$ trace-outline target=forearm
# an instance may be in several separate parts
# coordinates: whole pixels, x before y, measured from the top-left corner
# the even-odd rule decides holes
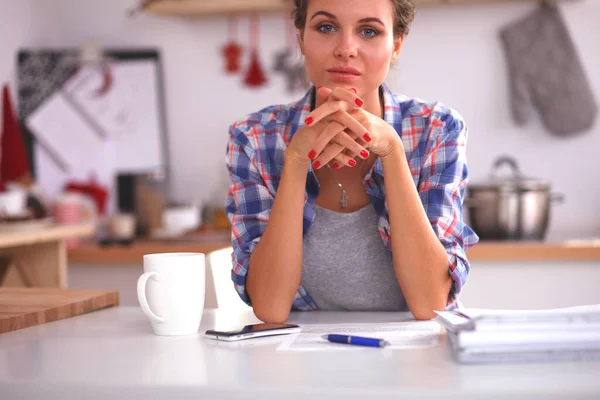
[[[270,215],[269,221],[260,241],[254,250],[250,259],[246,284],[246,290],[251,300],[255,314],[258,318],[266,322],[283,322],[288,316],[291,309],[292,303],[301,281],[303,226],[303,212],[305,193],[306,177],[308,169],[308,163],[293,159],[285,161],[280,182]]]
[[[394,270],[410,310],[417,319],[429,319],[435,316],[432,310],[444,310],[452,283],[452,280],[448,272],[449,267],[447,253],[431,226],[414,183],[406,158],[403,147],[399,144],[388,154],[382,158],[382,163],[385,182],[386,200],[388,206]]]

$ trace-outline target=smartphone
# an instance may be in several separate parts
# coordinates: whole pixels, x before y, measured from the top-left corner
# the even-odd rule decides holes
[[[301,327],[297,325],[291,324],[261,323],[257,324],[245,325],[242,329],[229,331],[224,331],[208,330],[204,333],[206,337],[212,339],[226,341],[235,341],[261,337],[287,334],[298,333],[302,331]]]

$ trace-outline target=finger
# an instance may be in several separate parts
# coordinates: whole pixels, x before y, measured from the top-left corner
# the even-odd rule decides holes
[[[348,106],[346,102],[340,101],[329,101],[329,100],[323,104],[315,109],[306,117],[304,122],[308,126],[314,125],[314,124],[319,122],[325,118],[339,111],[344,111]]]
[[[370,155],[370,152],[349,135],[343,131],[334,136],[333,142],[337,143],[347,149],[345,153],[353,158],[355,157],[359,157],[363,159],[368,159]]]
[[[314,155],[313,159],[320,155],[323,150],[339,133],[344,131],[346,128],[345,126],[336,121],[331,121],[333,122],[328,123],[321,133],[315,138],[312,144],[312,148],[313,152],[309,154]]]
[[[303,154],[299,155],[303,160],[306,156],[309,160],[313,160],[318,156],[312,149],[312,143],[314,143],[319,136],[322,131],[327,127],[329,123],[324,122],[320,122],[310,127],[303,127],[299,128],[305,132],[301,134],[306,135],[307,139],[302,141],[304,144],[297,150]],[[300,133],[300,130],[296,133],[296,134]]]
[[[333,164],[335,168],[339,168],[342,164],[343,165],[350,167],[356,166],[356,161],[351,157],[343,153],[346,148],[336,143],[331,143],[326,147],[316,160],[313,161],[312,165],[314,169],[319,169],[323,167],[328,163],[334,159],[336,160]],[[337,166],[335,165],[337,162]]]
[[[336,121],[345,126],[356,135],[367,143],[372,140],[372,136],[366,128],[355,118],[346,112],[337,112],[329,117],[331,120]]]
[[[332,93],[332,89],[331,89],[327,87],[321,86],[317,88],[316,92],[316,96],[317,104],[321,104],[326,102],[329,98]]]
[[[330,88],[320,87],[317,91],[317,99],[323,102],[323,103],[309,114],[305,119],[305,124],[309,126],[321,120],[337,110],[347,110],[350,108],[360,108],[365,103],[352,91],[340,88],[335,88],[332,92]],[[330,103],[337,104],[335,107]]]
[[[344,101],[350,105],[354,107],[361,107],[364,105],[364,101],[359,97],[357,96],[355,91],[350,90],[338,87],[336,87],[331,94],[330,97],[331,98]]]

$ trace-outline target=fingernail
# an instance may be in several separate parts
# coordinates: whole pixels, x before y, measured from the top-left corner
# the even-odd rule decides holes
[[[317,157],[316,151],[312,150],[308,153],[308,158],[312,160]]]
[[[324,86],[317,86],[317,90],[318,90]]]
[[[357,163],[356,162],[355,160],[349,160],[348,162],[349,166],[354,167],[355,167]]]
[[[332,166],[334,169],[338,169],[340,166],[336,161]]]
[[[318,161],[314,161],[312,165],[314,169],[319,169],[321,165],[322,164]]]
[[[361,99],[357,98],[356,97],[355,102],[358,107],[362,107],[362,106],[364,103]]]
[[[350,90],[354,92],[356,94],[357,94],[357,90],[354,88],[350,88]]]
[[[314,119],[311,117],[307,117],[305,120],[305,124],[309,126],[313,123]]]
[[[363,137],[366,142],[370,142],[372,139],[371,135],[369,133],[365,133],[363,136]]]
[[[369,152],[366,150],[362,150],[360,153],[360,154],[363,159],[367,159],[369,156]]]

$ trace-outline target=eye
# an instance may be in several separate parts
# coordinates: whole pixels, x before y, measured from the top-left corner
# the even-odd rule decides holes
[[[378,35],[379,33],[375,30],[371,28],[366,28],[362,30],[362,34],[366,37],[374,37]]]
[[[322,24],[317,27],[317,30],[323,33],[329,33],[335,31],[335,27],[334,27],[330,24]]]

